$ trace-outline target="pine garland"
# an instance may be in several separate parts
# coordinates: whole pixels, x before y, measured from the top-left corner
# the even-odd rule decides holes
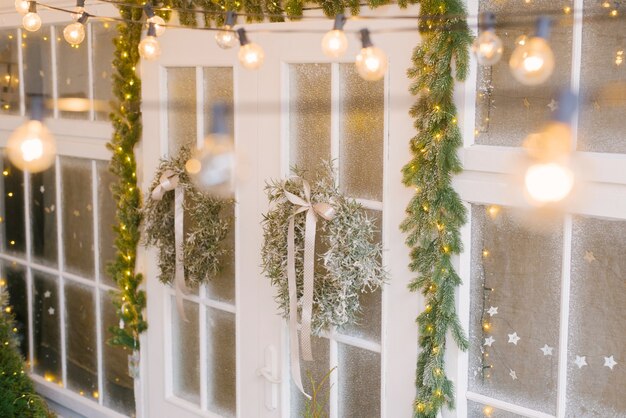
[[[414,188],[416,192],[407,209],[407,217],[401,225],[403,232],[407,233],[407,245],[412,248],[410,269],[420,275],[410,283],[410,291],[421,291],[426,299],[426,308],[418,317],[420,353],[418,357],[416,379],[417,393],[414,405],[414,417],[435,418],[444,405],[454,409],[454,390],[452,382],[446,376],[444,359],[446,347],[446,336],[449,331],[461,350],[467,350],[468,342],[457,315],[455,305],[455,291],[462,281],[452,266],[451,257],[463,250],[459,229],[466,221],[466,211],[460,198],[451,185],[451,177],[463,169],[455,151],[462,145],[462,137],[457,122],[457,111],[453,99],[455,78],[460,81],[466,78],[469,65],[469,46],[472,40],[465,18],[466,11],[462,0],[419,0],[421,16],[442,16],[438,18],[427,17],[418,21],[423,43],[415,48],[412,56],[413,64],[407,74],[413,81],[409,91],[419,98],[410,111],[417,133],[409,142],[413,158],[403,169],[403,180],[406,186]]]

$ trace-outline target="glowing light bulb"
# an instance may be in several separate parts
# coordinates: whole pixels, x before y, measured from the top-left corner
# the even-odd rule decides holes
[[[236,14],[232,11],[228,11],[226,16],[224,25],[221,30],[217,32],[215,36],[216,42],[219,47],[223,49],[229,49],[235,46],[238,40],[237,37],[237,33],[233,29],[233,27],[236,22]]]
[[[161,53],[161,49],[158,41],[156,38],[156,31],[154,23],[150,23],[147,35],[143,38],[138,47],[140,56],[147,60],[157,60]]]
[[[482,30],[480,34],[475,40],[472,46],[472,50],[476,56],[478,63],[485,66],[491,66],[497,63],[501,59],[503,52],[503,45],[501,39],[496,34],[494,29],[495,25],[495,15],[492,13],[485,13],[481,15],[480,26]]]
[[[620,66],[623,64],[624,60],[624,50],[618,50],[616,53],[615,57],[615,61],[614,61],[616,66]]]
[[[567,197],[573,188],[574,184],[574,174],[567,166],[552,162],[554,163],[538,164],[530,166],[527,170],[525,176],[525,183],[526,189],[531,198],[540,203],[548,203],[560,201]]]
[[[375,81],[381,79],[385,75],[387,67],[387,58],[385,53],[380,49],[374,46],[371,42],[368,29],[362,29],[361,32],[362,48],[355,61],[357,71],[362,78],[369,81]]]
[[[42,22],[40,17],[36,12],[29,12],[23,17],[22,22],[24,29],[31,32],[34,32],[40,29]]]
[[[163,18],[157,15],[154,15],[154,16],[147,19],[147,24],[153,23],[155,26],[156,33],[156,37],[161,37],[159,36],[163,35],[166,30],[165,24],[166,24]]]
[[[241,45],[238,53],[238,57],[240,62],[244,68],[254,70],[259,68],[262,66],[264,59],[264,51],[259,45],[248,40],[244,29],[240,27],[237,31],[239,37],[240,45]]]
[[[71,14],[71,18],[75,21],[78,21],[85,12],[85,10],[84,6],[77,6],[74,8],[74,12]]]
[[[75,22],[70,24],[65,27],[63,31],[63,35],[66,41],[71,45],[78,45],[84,41],[85,35],[85,27],[83,23],[79,22]]]
[[[555,64],[553,52],[547,40],[550,22],[547,18],[539,19],[537,35],[529,39],[522,44],[518,44],[511,57],[509,63],[513,76],[521,83],[529,86],[538,85],[544,83],[553,73]]]
[[[331,58],[339,58],[344,54],[348,46],[348,41],[343,29],[347,18],[342,13],[336,16],[333,29],[325,34],[322,40],[322,50],[325,55]]]
[[[26,0],[15,0],[15,8],[18,13],[22,15],[25,15],[29,10],[29,2]]]

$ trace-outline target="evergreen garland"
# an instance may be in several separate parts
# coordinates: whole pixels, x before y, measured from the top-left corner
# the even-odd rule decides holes
[[[49,410],[47,404],[40,396],[36,394],[32,383],[25,370],[24,360],[18,350],[18,342],[16,336],[17,330],[8,300],[8,294],[4,286],[0,285],[0,417],[7,418],[32,418],[55,417],[56,415]]]
[[[403,169],[404,184],[415,189],[415,194],[407,208],[407,217],[401,225],[402,230],[408,234],[407,245],[412,248],[410,269],[420,275],[410,283],[410,291],[421,291],[426,298],[426,308],[418,317],[420,353],[418,357],[416,377],[417,394],[414,405],[414,416],[434,418],[444,405],[454,409],[454,391],[452,382],[446,376],[444,359],[446,347],[446,336],[449,331],[461,350],[467,350],[468,342],[458,318],[455,306],[455,291],[462,281],[453,268],[451,257],[463,250],[459,229],[466,221],[466,211],[460,198],[451,185],[451,177],[462,170],[456,151],[462,144],[462,137],[457,122],[457,112],[453,99],[455,79],[461,81],[466,78],[469,65],[469,48],[472,38],[465,19],[466,13],[463,0],[421,0],[420,14],[426,17],[418,22],[423,42],[415,48],[412,56],[413,64],[407,74],[413,81],[409,91],[419,98],[410,111],[417,133],[409,142],[413,158]]]

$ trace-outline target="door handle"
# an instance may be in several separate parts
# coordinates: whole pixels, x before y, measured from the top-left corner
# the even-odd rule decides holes
[[[272,411],[278,409],[278,404],[279,386],[281,381],[278,370],[278,357],[276,348],[271,345],[266,347],[265,352],[265,365],[256,371],[257,376],[265,378],[265,405],[268,410]]]

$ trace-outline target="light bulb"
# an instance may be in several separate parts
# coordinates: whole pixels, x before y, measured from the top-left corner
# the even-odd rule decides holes
[[[240,44],[241,45],[238,54],[238,58],[243,67],[247,69],[254,70],[259,68],[262,66],[264,59],[264,51],[258,44],[248,41],[245,29],[239,28],[237,32]]]
[[[527,169],[525,175],[525,186],[528,193],[532,199],[540,203],[550,203],[557,202],[567,197],[573,188],[574,184],[574,173],[566,165],[555,162],[534,164]]]
[[[541,18],[538,22],[537,36],[532,37],[522,44],[518,44],[511,56],[509,63],[513,76],[520,82],[525,85],[532,86],[542,84],[552,75],[555,66],[554,55],[552,50],[547,40],[550,22],[547,18]]]
[[[161,53],[161,49],[158,41],[156,38],[156,29],[154,23],[149,23],[149,27],[147,35],[141,41],[138,46],[139,52],[141,57],[147,60],[157,60]]]
[[[50,167],[54,161],[56,150],[56,146],[55,141],[48,129],[38,120],[29,120],[14,131],[8,140],[7,145],[7,153],[10,160],[15,166],[22,170],[34,173],[42,171]]]
[[[156,37],[159,37],[164,34],[165,30],[166,30],[165,26],[165,22],[163,18],[157,15],[155,15],[149,18],[148,18],[146,22],[147,22],[149,26],[149,23],[153,23],[155,26],[156,33]]]
[[[227,198],[232,196],[234,189],[236,158],[234,146],[232,138],[228,135],[222,134],[211,134],[205,138],[203,147],[195,151],[190,159],[186,162],[185,167],[191,179],[199,189],[207,193],[218,197]]]
[[[322,40],[322,50],[325,55],[331,58],[338,58],[342,56],[347,49],[348,45],[348,41],[346,36],[343,30],[334,29],[330,31],[325,34]]]
[[[71,45],[78,45],[84,41],[85,35],[85,27],[82,23],[76,22],[70,24],[65,27],[63,31],[63,35],[66,41]]]
[[[42,22],[40,16],[35,12],[29,12],[23,16],[22,22],[24,29],[31,32],[34,32],[40,29]]]
[[[476,38],[472,46],[472,50],[476,56],[478,63],[484,66],[491,66],[500,61],[503,53],[503,45],[501,39],[497,36],[493,30],[485,30]]]
[[[375,81],[384,77],[387,67],[387,58],[385,53],[380,49],[374,46],[371,41],[369,36],[369,32],[366,28],[360,31],[362,43],[362,48],[355,61],[357,71],[364,80]]]
[[[15,0],[15,8],[18,13],[24,16],[27,12],[28,14],[29,6],[29,2],[26,0]]]
[[[74,8],[74,12],[71,14],[71,18],[75,21],[78,21],[81,17],[85,11],[85,8],[82,6],[77,6]]]
[[[217,32],[215,36],[216,42],[219,47],[223,49],[229,49],[233,47],[237,44],[237,37],[235,32],[233,31],[231,26],[225,25],[221,30]]]

